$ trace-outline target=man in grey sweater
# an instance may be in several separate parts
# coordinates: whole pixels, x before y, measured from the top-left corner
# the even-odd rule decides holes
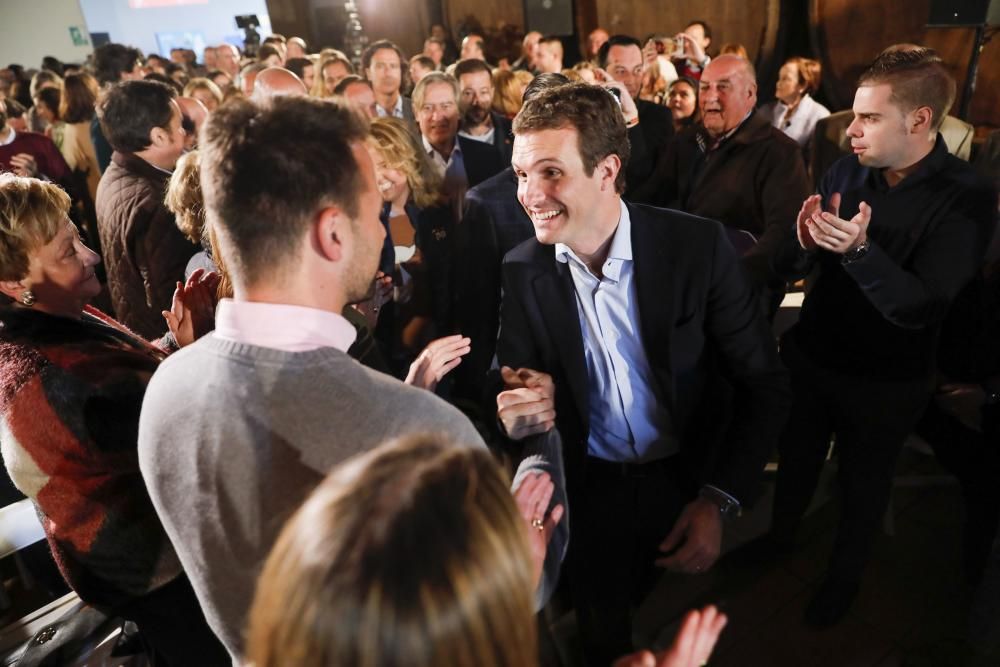
[[[464,446],[486,446],[465,416],[430,392],[413,388],[363,367],[345,354],[356,332],[340,314],[346,304],[363,299],[373,283],[384,235],[378,215],[382,204],[364,142],[367,127],[347,109],[313,99],[280,97],[262,106],[237,101],[213,113],[201,136],[202,180],[209,223],[215,226],[219,252],[230,272],[235,296],[220,303],[215,331],[167,359],[155,373],[146,392],[140,424],[139,451],[141,470],[157,511],[189,577],[211,627],[238,662],[244,646],[243,631],[259,571],[284,522],[332,467],[354,454],[404,434],[430,432]]]

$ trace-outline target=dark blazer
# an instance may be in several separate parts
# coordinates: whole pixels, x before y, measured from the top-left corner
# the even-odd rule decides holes
[[[787,375],[779,361],[773,336],[756,306],[756,299],[719,224],[678,212],[629,204],[636,289],[645,351],[680,442],[681,463],[694,484],[711,483],[745,503],[753,499],[764,464],[782,429],[790,402]],[[551,374],[555,382],[556,424],[563,437],[570,496],[584,474],[589,426],[587,376],[581,330],[572,279],[568,267],[554,258],[554,248],[529,239],[505,256],[497,360],[500,365],[532,368]]]
[[[650,190],[656,190],[648,183],[655,175],[656,164],[662,158],[674,136],[672,116],[668,108],[645,100],[636,100],[639,117],[639,124],[629,129],[628,134],[630,145],[630,156],[626,169],[626,200],[641,203],[652,203]]]
[[[459,144],[466,173],[469,188],[472,188],[503,170],[504,166],[500,154],[493,145],[470,139],[457,135],[456,138]]]
[[[455,262],[454,319],[459,332],[471,338],[471,351],[453,373],[455,386],[453,394],[476,401],[483,395],[483,384],[493,359],[499,322],[501,266],[504,255],[522,242],[535,236],[533,225],[517,199],[517,180],[510,166],[467,192],[462,219],[455,231],[454,258]]]
[[[494,128],[493,144],[500,155],[502,166],[506,167],[510,166],[512,151],[513,138],[512,129],[512,121],[508,119],[504,116],[495,112],[491,112]]]

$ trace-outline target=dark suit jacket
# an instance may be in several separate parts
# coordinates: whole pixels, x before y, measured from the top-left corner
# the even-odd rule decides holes
[[[513,140],[512,127],[512,121],[508,119],[504,116],[495,112],[491,112],[491,115],[495,129],[494,132],[493,143],[500,155],[503,167],[509,167],[511,161]]]
[[[524,241],[534,237],[533,225],[517,199],[517,180],[511,168],[507,168],[467,192],[461,222],[456,228],[454,249],[455,273],[454,307],[455,323],[459,332],[471,338],[471,351],[453,373],[455,380],[454,395],[476,401],[483,395],[483,385],[494,355],[499,319],[501,263],[505,254]]]
[[[654,205],[669,207],[721,222],[729,229],[750,232],[758,243],[744,256],[744,264],[757,287],[783,285],[772,266],[772,258],[788,235],[793,233],[797,213],[811,189],[798,145],[760,115],[754,114],[719,148],[704,159],[698,140],[702,127],[698,125],[682,131],[658,165],[653,182],[656,190],[648,197]]]
[[[629,129],[628,134],[630,145],[630,156],[626,169],[626,186],[625,199],[639,203],[652,203],[649,193],[651,186],[648,182],[656,176],[654,172],[658,161],[662,158],[674,136],[672,116],[668,108],[645,100],[636,100],[639,116],[639,124]]]
[[[461,150],[469,188],[472,188],[503,170],[504,166],[500,154],[493,145],[470,139],[457,135],[457,139]]]
[[[711,483],[745,503],[753,498],[763,466],[783,427],[790,400],[786,373],[779,361],[773,336],[756,306],[756,300],[719,223],[676,212],[629,204],[635,279],[644,348],[680,441],[681,462],[693,484]],[[503,289],[497,355],[499,365],[533,368],[551,374],[555,382],[556,424],[563,437],[570,499],[585,472],[589,423],[587,377],[581,331],[572,279],[567,264],[555,261],[554,248],[530,239],[507,254],[503,267]]]

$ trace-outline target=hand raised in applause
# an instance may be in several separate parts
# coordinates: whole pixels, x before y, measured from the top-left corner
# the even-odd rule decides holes
[[[174,337],[179,347],[184,347],[214,329],[214,320],[218,286],[220,279],[219,274],[201,269],[195,269],[184,284],[177,282],[170,310],[162,312],[170,332]]]
[[[714,606],[710,605],[701,610],[692,610],[686,615],[679,632],[670,648],[665,651],[655,654],[649,651],[641,651],[621,658],[615,662],[614,667],[699,667],[707,663],[720,634],[728,620],[725,614],[719,613]]]
[[[515,370],[505,366],[500,370],[506,389],[497,396],[497,416],[510,439],[519,440],[530,435],[546,432],[555,426],[554,385],[550,375],[532,369],[522,368]]]
[[[819,247],[838,254],[843,254],[863,244],[867,239],[867,230],[871,215],[871,207],[865,202],[860,202],[858,213],[850,220],[844,220],[839,217],[841,197],[840,193],[833,193],[830,197],[829,204],[826,210],[821,210],[821,195],[813,195],[805,200],[797,218],[797,234],[800,245],[808,251]]]
[[[444,376],[461,363],[462,357],[471,351],[471,339],[460,335],[451,335],[434,340],[428,344],[410,366],[405,383],[432,391]]]

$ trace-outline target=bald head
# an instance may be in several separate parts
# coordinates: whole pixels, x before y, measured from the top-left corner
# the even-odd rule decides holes
[[[290,71],[281,67],[270,67],[260,72],[254,81],[252,99],[259,101],[281,95],[306,95],[308,91],[300,78]]]
[[[185,148],[191,150],[197,146],[198,135],[203,124],[209,113],[206,106],[199,100],[191,97],[177,97],[175,100],[179,107],[182,115],[182,125],[184,125],[187,133],[185,140]]]
[[[703,72],[699,85],[699,103],[702,113],[702,122],[707,132],[714,137],[720,137],[741,124],[756,104],[757,90],[755,71],[752,64],[743,57],[727,54],[718,57],[710,62]]]

